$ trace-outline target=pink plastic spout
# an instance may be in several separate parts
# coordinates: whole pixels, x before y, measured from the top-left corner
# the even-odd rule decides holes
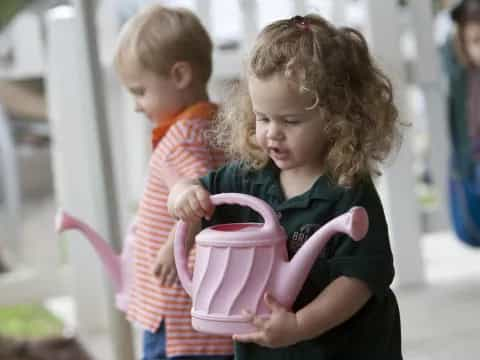
[[[57,234],[67,230],[77,230],[84,234],[86,238],[90,241],[96,252],[100,258],[110,277],[114,285],[117,295],[117,306],[123,310],[123,304],[118,304],[123,302],[125,286],[122,267],[122,257],[114,253],[114,252],[102,237],[88,225],[64,211],[61,208],[57,213],[55,221]]]
[[[288,307],[292,305],[303,285],[314,262],[329,240],[337,233],[344,233],[351,237],[354,241],[359,241],[365,236],[368,230],[368,216],[366,210],[361,207],[353,207],[347,212],[329,221],[314,233],[299,250],[290,261],[286,263],[277,274],[276,284],[274,294],[281,303]]]

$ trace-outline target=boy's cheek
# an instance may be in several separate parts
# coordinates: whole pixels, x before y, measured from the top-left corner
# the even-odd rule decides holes
[[[467,49],[469,56],[471,60],[474,64],[476,66],[480,66],[480,45],[477,45],[473,46],[467,47]]]

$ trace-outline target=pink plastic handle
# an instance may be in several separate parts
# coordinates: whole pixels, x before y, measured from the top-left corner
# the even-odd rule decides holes
[[[223,193],[210,196],[212,204],[216,206],[224,204],[232,204],[246,206],[250,207],[261,215],[265,221],[261,231],[272,231],[280,226],[276,214],[270,206],[265,201],[250,195],[235,193]],[[185,247],[185,243],[188,227],[184,221],[180,220],[177,224],[174,243],[174,255],[178,278],[187,293],[192,297],[192,276],[188,269],[188,265],[187,252]]]
[[[259,213],[263,217],[264,221],[263,230],[268,231],[278,228],[279,224],[278,219],[276,214],[269,204],[262,200],[256,197],[249,195],[237,193],[222,193],[211,196],[212,203],[216,206],[224,204],[231,204],[238,205],[247,206]]]

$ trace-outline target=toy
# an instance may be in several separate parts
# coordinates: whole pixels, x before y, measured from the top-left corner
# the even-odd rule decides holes
[[[196,235],[196,256],[193,278],[188,271],[185,244],[187,225],[182,221],[178,222],[174,246],[175,260],[179,279],[187,292],[192,298],[192,325],[197,331],[224,335],[240,334],[255,331],[253,326],[241,311],[248,310],[258,315],[268,314],[268,310],[263,301],[263,294],[267,291],[287,308],[291,307],[302,287],[315,260],[329,239],[338,232],[345,233],[357,241],[364,237],[368,229],[368,217],[364,208],[354,207],[350,211],[331,220],[315,232],[303,245],[290,261],[288,261],[286,242],[287,236],[277,219],[276,214],[266,202],[249,195],[230,193],[223,193],[210,197],[214,205],[227,204],[237,204],[250,207],[261,215],[266,223],[237,223],[217,225],[205,229]]]

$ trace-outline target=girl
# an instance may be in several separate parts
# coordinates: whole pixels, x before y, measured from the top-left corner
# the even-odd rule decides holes
[[[204,216],[215,222],[258,221],[257,215],[249,209],[227,207],[224,212],[214,212],[208,195],[223,192],[249,193],[268,202],[277,213],[288,235],[288,251],[290,258],[320,226],[353,206],[363,206],[369,214],[370,228],[365,238],[357,244],[344,234],[334,237],[316,261],[292,309],[287,309],[269,294],[263,299],[272,312],[267,319],[248,314],[258,331],[235,336],[235,359],[401,359],[400,319],[396,298],[390,288],[394,272],[386,222],[381,203],[369,175],[378,173],[376,164],[386,156],[399,138],[397,111],[393,103],[391,83],[373,63],[364,39],[357,31],[347,28],[337,29],[318,15],[275,21],[260,32],[249,58],[246,79],[221,115],[215,132],[217,141],[236,161],[197,180],[182,180],[172,188],[168,202],[170,214],[186,221],[195,222]]]
[[[448,107],[451,148],[450,203],[454,227],[459,238],[473,246],[480,246],[480,104],[479,100],[480,94],[480,0],[463,0],[452,9],[451,16],[457,28],[455,35],[446,42],[442,49],[445,71],[449,81]]]

